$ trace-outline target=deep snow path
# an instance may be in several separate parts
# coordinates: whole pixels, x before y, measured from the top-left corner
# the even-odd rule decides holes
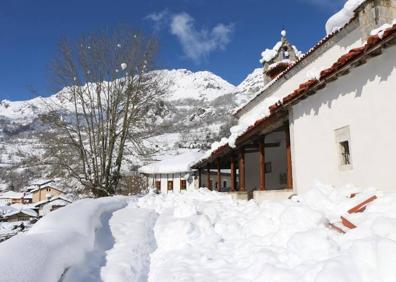
[[[65,274],[62,280],[64,282],[72,282],[76,281],[93,282],[100,281],[100,270],[106,263],[106,251],[112,248],[114,244],[114,240],[109,224],[109,219],[113,216],[113,212],[107,212],[102,215],[100,219],[101,223],[101,227],[96,230],[95,235],[94,249],[87,254],[82,264],[77,265],[70,268]]]
[[[157,217],[156,211],[147,209],[137,208],[134,202],[131,202],[126,208],[116,211],[111,218],[109,222],[111,232],[114,238],[114,244],[113,248],[107,251],[106,264],[101,270],[101,280],[112,282],[125,281],[142,282],[147,281],[150,268],[150,255],[156,248],[156,244],[153,230]]]

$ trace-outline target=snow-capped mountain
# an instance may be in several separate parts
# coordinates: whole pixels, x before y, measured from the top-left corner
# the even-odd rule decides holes
[[[160,74],[162,78],[161,81],[165,86],[167,90],[167,100],[171,101],[183,99],[191,99],[212,101],[217,98],[225,94],[231,93],[235,90],[235,86],[229,83],[220,77],[212,73],[207,71],[191,72],[190,70],[182,69],[178,69],[176,70],[161,70],[156,72]]]
[[[159,118],[159,124],[157,134],[144,141],[146,146],[153,152],[152,159],[160,158],[159,152],[173,154],[193,148],[206,148],[214,141],[227,134],[233,122],[232,111],[251,97],[263,84],[261,70],[257,69],[236,87],[220,77],[208,71],[193,72],[183,69],[176,70],[156,70],[166,91],[164,96],[163,117]],[[40,138],[45,138],[45,126],[40,119],[40,115],[47,113],[51,107],[47,105],[61,104],[67,107],[67,102],[62,91],[49,97],[39,97],[24,101],[12,101],[4,100],[0,102],[0,190],[7,187],[12,183],[17,187],[36,178],[57,176],[55,172],[37,165],[39,159],[46,154],[46,148],[40,143]],[[135,165],[139,165],[148,160],[132,158]]]

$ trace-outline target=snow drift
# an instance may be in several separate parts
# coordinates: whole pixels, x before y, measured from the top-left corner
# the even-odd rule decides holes
[[[123,198],[113,197],[114,198],[91,199],[86,199],[78,201],[68,206],[52,212],[37,222],[27,233],[18,235],[0,244],[0,281],[5,281],[9,282],[14,281],[34,281],[47,282],[58,281],[66,269],[73,265],[79,264],[84,259],[84,255],[93,248],[95,237],[95,231],[101,226],[100,218],[105,213],[110,213],[125,206],[126,202]]]
[[[348,0],[342,9],[331,17],[330,17],[326,23],[326,34],[330,34],[340,29],[346,25],[354,16],[355,15],[355,11],[362,3],[366,1],[367,0]]]
[[[157,248],[151,255],[149,281],[278,281],[287,282],[318,281],[323,282],[364,281],[371,282],[396,281],[396,273],[392,264],[396,257],[396,194],[382,195],[378,191],[353,189],[347,187],[337,190],[330,186],[319,185],[304,195],[294,197],[293,200],[269,201],[259,205],[252,201],[235,201],[228,195],[209,191],[204,189],[194,192],[143,197],[138,204],[142,207],[154,209],[160,214],[154,229]],[[357,214],[351,219],[358,227],[343,234],[329,228],[328,223],[337,219],[349,209],[369,196],[375,194],[380,198],[371,203],[364,212]],[[358,193],[354,198],[350,198],[351,193]]]

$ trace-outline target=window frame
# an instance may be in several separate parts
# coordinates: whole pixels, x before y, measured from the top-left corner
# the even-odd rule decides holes
[[[335,138],[337,149],[338,166],[339,170],[343,171],[348,170],[352,170],[353,168],[352,148],[351,144],[351,140],[350,127],[348,126],[343,126],[345,127],[341,127],[334,130],[335,134]],[[346,142],[348,149],[348,157],[349,163],[345,162],[346,158],[344,152],[345,150],[343,149]]]

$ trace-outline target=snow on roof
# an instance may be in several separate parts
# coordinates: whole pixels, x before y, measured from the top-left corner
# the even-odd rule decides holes
[[[37,217],[37,212],[31,209],[19,209],[21,210],[16,210],[12,212],[8,213],[5,214],[4,217],[8,217],[19,214],[20,213],[33,217]]]
[[[64,191],[60,188],[57,187],[53,185],[45,185],[38,187],[30,191],[30,193],[33,193],[42,189],[44,189],[49,187],[55,190],[59,190],[57,191],[64,193]]]
[[[42,205],[44,205],[57,200],[61,200],[69,203],[73,202],[69,199],[60,195],[59,196],[53,197],[49,199],[47,199],[34,203],[34,207],[38,207]]]
[[[24,193],[11,191],[8,191],[0,195],[0,199],[20,199],[24,197]]]
[[[277,55],[279,51],[283,44],[284,37],[286,37],[286,31],[284,30],[281,31],[282,40],[276,43],[272,49],[266,49],[261,53],[261,57],[260,62],[262,64],[272,61]],[[292,45],[292,47],[298,59],[299,58],[304,54],[295,47],[297,46]]]
[[[340,29],[346,25],[355,15],[355,11],[360,5],[366,1],[367,0],[348,0],[340,11],[330,17],[326,23],[326,34],[330,34]]]
[[[293,63],[293,61],[289,59],[284,59],[278,62],[273,63],[268,66],[267,72],[269,72],[277,67],[282,64],[284,64],[289,65]]]
[[[255,108],[246,114],[244,119],[238,121],[238,124],[230,128],[230,136],[227,138],[223,138],[219,141],[212,143],[211,149],[205,152],[199,160],[195,164],[208,158],[217,150],[224,146],[228,146],[235,149],[237,139],[241,136],[259,120],[269,116],[270,114],[270,107],[277,102],[277,99],[273,97],[268,97],[263,101],[262,106]]]
[[[261,54],[261,56],[260,63],[263,64],[267,62],[269,62],[275,58],[278,53],[279,50],[282,46],[282,41],[280,41],[276,43],[272,49],[265,49]]]
[[[200,151],[190,151],[190,152],[174,156],[169,156],[165,157],[162,161],[155,162],[145,166],[139,168],[139,173],[149,174],[172,173],[186,172],[191,171],[191,167],[196,161],[202,157],[204,153]]]
[[[0,206],[0,215],[4,217],[7,217],[21,213],[34,217],[38,216],[37,215],[36,211],[35,211],[28,206],[20,205],[13,205],[11,206]]]
[[[0,206],[0,217],[5,215],[6,214],[7,214],[17,211],[18,209],[12,206]]]

